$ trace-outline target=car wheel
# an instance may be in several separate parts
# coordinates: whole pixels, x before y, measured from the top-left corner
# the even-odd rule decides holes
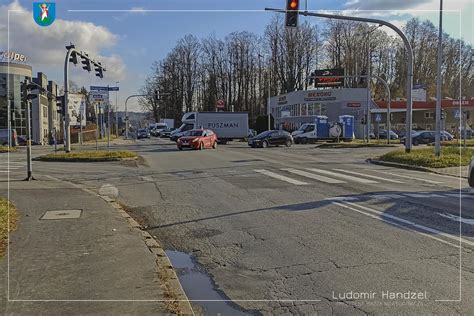
[[[415,147],[416,146],[419,144],[418,140],[413,140],[412,143]]]
[[[308,142],[308,138],[305,137],[301,139],[301,144],[307,144]]]
[[[216,140],[213,144],[212,148],[215,149],[217,148],[217,142]]]
[[[269,145],[267,141],[263,141],[262,144],[262,148],[268,148]]]
[[[294,139],[295,144],[299,144],[300,142],[301,141],[297,138]]]
[[[469,185],[474,188],[474,172],[472,172],[468,180]]]
[[[292,143],[291,140],[287,140],[285,144],[287,148],[288,147],[291,147]]]

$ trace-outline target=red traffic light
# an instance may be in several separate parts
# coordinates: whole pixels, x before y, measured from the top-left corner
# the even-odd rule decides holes
[[[287,0],[287,4],[286,9],[287,10],[286,15],[286,26],[289,27],[297,27],[298,23],[298,20],[299,0]]]
[[[298,7],[298,1],[294,0],[290,1],[289,5],[290,9],[296,10]]]

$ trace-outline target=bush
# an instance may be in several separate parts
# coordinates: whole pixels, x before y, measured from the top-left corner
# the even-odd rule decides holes
[[[407,153],[403,150],[392,151],[381,156],[379,160],[423,167],[434,168],[438,168],[462,166],[468,165],[472,156],[474,156],[474,149],[469,148],[460,150],[458,147],[446,147],[442,148],[441,155],[439,159],[435,157],[433,146],[426,148],[413,150],[409,153]]]
[[[138,157],[136,153],[129,151],[75,151],[77,152],[63,153],[53,153],[38,157],[34,160],[45,161],[54,161],[77,162],[87,162],[110,161],[115,161],[123,159],[133,159]]]

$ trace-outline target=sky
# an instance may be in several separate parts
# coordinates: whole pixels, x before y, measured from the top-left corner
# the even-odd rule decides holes
[[[261,0],[257,1],[243,0],[128,0],[56,0],[56,21],[49,27],[40,27],[34,22],[32,16],[33,1],[14,1],[0,0],[0,51],[7,51],[9,42],[10,50],[26,55],[34,73],[42,72],[62,86],[64,61],[66,51],[65,46],[71,42],[94,58],[101,61],[107,70],[102,80],[83,70],[80,65],[70,67],[70,79],[80,86],[101,85],[117,85],[121,88],[117,95],[119,110],[123,110],[125,100],[128,95],[135,94],[143,84],[153,62],[164,58],[180,38],[187,34],[192,34],[199,38],[213,34],[218,38],[223,38],[233,31],[248,31],[258,34],[263,34],[265,27],[272,18],[273,13],[263,11],[264,7],[284,8],[286,0]],[[382,19],[401,27],[405,22],[413,17],[431,20],[437,27],[439,14],[439,0],[308,0],[308,9],[320,12],[362,16]],[[473,44],[474,29],[472,20],[474,16],[474,0],[444,0],[443,30],[455,38],[462,38],[469,44]],[[311,23],[321,24],[325,19],[310,17],[300,17],[300,21],[307,20]],[[129,102],[130,110],[141,110],[136,102]],[[300,10],[304,8],[305,2],[301,1]],[[115,102],[114,95],[111,102]]]

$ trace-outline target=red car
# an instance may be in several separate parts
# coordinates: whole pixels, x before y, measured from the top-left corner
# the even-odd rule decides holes
[[[216,134],[212,130],[202,129],[194,129],[196,130],[191,130],[186,133],[185,136],[180,137],[177,141],[177,146],[180,151],[184,148],[198,149],[201,150],[205,148],[211,148],[216,149],[218,140]]]

